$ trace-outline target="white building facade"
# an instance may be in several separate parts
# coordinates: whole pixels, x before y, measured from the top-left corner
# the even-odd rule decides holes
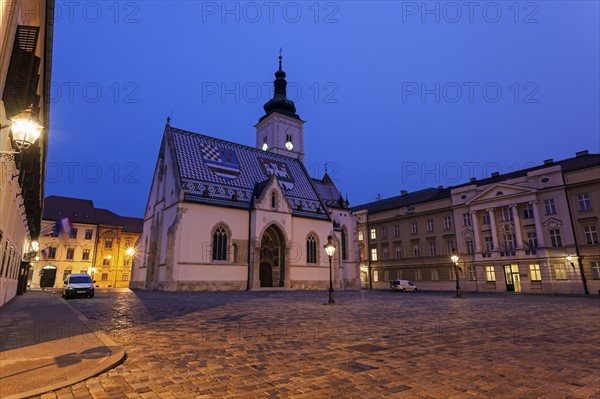
[[[296,113],[294,103],[286,98],[286,80],[281,64],[276,74],[274,98],[264,105],[265,113],[256,126],[256,148],[246,146],[175,128],[167,122],[145,214],[143,231],[139,244],[140,252],[132,271],[131,288],[174,291],[193,290],[244,290],[276,287],[282,289],[325,289],[329,287],[329,259],[323,249],[330,235],[337,249],[332,261],[332,278],[335,289],[360,289],[356,240],[356,223],[338,189],[326,174],[321,180],[311,178],[303,164],[304,150],[304,123]]]

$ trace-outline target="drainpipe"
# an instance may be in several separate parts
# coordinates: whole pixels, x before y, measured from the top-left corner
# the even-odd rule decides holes
[[[246,290],[249,291],[251,287],[250,288],[251,268],[251,245],[252,231],[251,227],[252,215],[252,209],[248,209],[248,249],[247,253],[248,269],[248,273]]]
[[[579,246],[575,229],[574,224],[574,220],[572,216],[571,208],[569,198],[569,194],[565,186],[565,192],[569,214],[575,246],[576,253],[580,274],[585,294],[589,295],[588,287],[587,286],[587,282],[584,271],[583,266],[582,260],[580,254]],[[574,268],[573,262],[570,262],[573,267]],[[564,176],[563,178],[563,185],[564,183]]]

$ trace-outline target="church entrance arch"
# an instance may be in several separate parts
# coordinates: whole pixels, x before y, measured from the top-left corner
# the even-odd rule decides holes
[[[259,271],[260,287],[285,287],[285,239],[283,234],[277,226],[271,224],[265,231],[261,239]]]

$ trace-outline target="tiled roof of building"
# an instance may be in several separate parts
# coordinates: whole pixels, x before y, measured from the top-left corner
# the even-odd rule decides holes
[[[432,201],[440,200],[451,196],[450,188],[428,188],[418,191],[384,199],[361,205],[351,208],[353,211],[366,210],[371,213],[381,212],[397,208],[409,206]]]
[[[96,215],[93,201],[85,199],[57,196],[49,196],[45,198],[42,219],[57,221],[67,217],[74,223],[81,223],[96,224]]]
[[[312,178],[313,183],[317,192],[320,197],[329,207],[342,208],[348,208],[348,203],[344,200],[342,195],[329,175],[326,172],[322,180]]]
[[[44,205],[43,220],[58,221],[68,217],[71,223],[79,223],[99,225],[119,226],[123,227],[124,231],[142,233],[143,219],[130,217],[124,217],[116,214],[106,209],[99,208],[95,208],[92,200],[58,196],[47,196],[44,201]]]
[[[256,193],[262,191],[262,186],[273,174],[277,175],[278,180],[287,199],[292,206],[294,215],[325,219],[329,218],[310,178],[302,163],[296,159],[223,140],[167,126],[166,134],[173,146],[179,177],[186,201],[247,209],[252,206]]]

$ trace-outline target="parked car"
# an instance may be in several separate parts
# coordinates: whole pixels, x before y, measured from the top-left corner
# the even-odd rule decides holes
[[[411,282],[407,280],[393,280],[395,281],[390,281],[390,286],[393,291],[399,291],[406,292],[408,291],[413,292],[417,292],[418,288]]]
[[[69,299],[78,296],[82,296],[92,298],[94,297],[94,285],[95,281],[92,281],[91,276],[87,274],[70,274],[64,282],[63,290],[62,291],[62,295],[65,299]]]

